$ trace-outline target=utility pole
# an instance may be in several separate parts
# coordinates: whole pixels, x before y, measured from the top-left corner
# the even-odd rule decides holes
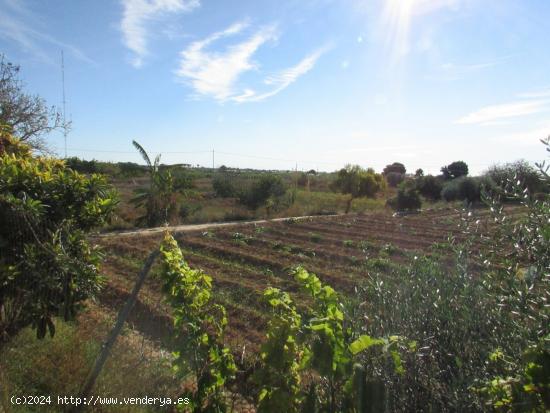
[[[61,52],[61,61],[62,83],[62,92],[63,120],[63,124],[64,146],[64,151],[65,159],[67,159],[67,136],[66,113],[66,104],[65,87],[64,64],[64,54],[62,49]]]
[[[212,168],[214,171],[215,167],[215,152],[213,148],[212,150]]]

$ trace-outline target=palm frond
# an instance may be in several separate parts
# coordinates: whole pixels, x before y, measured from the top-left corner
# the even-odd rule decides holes
[[[144,148],[137,142],[134,139],[132,142],[134,146],[140,153],[142,157],[145,161],[147,165],[150,169],[152,168],[152,164],[148,155]]]

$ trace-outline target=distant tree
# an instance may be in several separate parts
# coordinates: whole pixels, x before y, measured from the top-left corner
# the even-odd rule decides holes
[[[66,165],[73,170],[78,172],[91,174],[92,173],[97,173],[98,171],[97,161],[93,160],[88,161],[86,160],[80,159],[76,157],[71,157],[66,159]]]
[[[48,107],[44,99],[38,96],[27,94],[24,90],[24,86],[22,82],[19,78],[19,66],[13,64],[7,61],[4,55],[0,55],[0,124],[10,126],[13,136],[28,144],[34,149],[43,150],[47,149],[44,139],[44,135],[54,130],[68,126],[68,124],[64,124],[60,112],[54,107]]]
[[[397,187],[404,179],[405,175],[403,173],[395,172],[390,172],[385,175],[385,177],[387,182],[389,186],[393,187]]]
[[[381,174],[377,174],[372,168],[365,170],[357,165],[348,165],[337,173],[337,178],[333,185],[333,188],[345,194],[350,194],[350,198],[347,205],[346,212],[349,212],[353,199],[364,196],[369,197],[373,197],[380,191],[384,190],[386,187],[386,183],[384,178]]]
[[[297,179],[297,185],[301,187],[306,187],[308,183],[309,177],[308,179],[308,174],[304,173],[306,172],[301,172]]]
[[[310,169],[307,173],[307,174],[312,175],[317,175],[317,173],[314,169]]]
[[[468,172],[468,167],[466,163],[462,161],[456,161],[440,169],[442,173],[444,178],[448,180],[450,179],[454,179],[458,178],[462,176],[467,176],[469,171]]]
[[[404,174],[406,173],[406,169],[404,165],[403,164],[398,162],[395,162],[391,164],[386,166],[383,170],[383,175],[388,175],[388,174],[393,172],[394,173]]]
[[[423,169],[420,168],[415,171],[415,177],[420,177],[424,176],[424,172]]]
[[[142,166],[132,162],[118,162],[117,164],[119,171],[120,177],[130,178],[140,176],[146,174],[146,169]]]

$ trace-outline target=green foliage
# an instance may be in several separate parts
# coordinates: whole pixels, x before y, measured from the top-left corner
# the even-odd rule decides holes
[[[230,176],[224,173],[225,174],[218,174],[212,181],[212,186],[217,197],[226,198],[235,197],[237,194],[237,190]]]
[[[343,246],[347,248],[353,248],[355,245],[354,241],[352,240],[343,240]]]
[[[492,360],[496,366],[496,373],[481,389],[492,406],[506,410],[512,409],[520,411],[548,411],[550,407],[549,375],[550,367],[549,347],[550,327],[549,285],[550,279],[550,198],[548,193],[539,199],[532,197],[526,184],[514,179],[507,183],[506,198],[520,199],[522,206],[526,212],[525,217],[519,221],[510,219],[504,211],[498,197],[490,194],[485,201],[490,205],[497,231],[490,243],[487,238],[480,238],[484,243],[480,257],[488,266],[492,263],[499,264],[491,271],[492,287],[499,296],[499,306],[513,317],[515,329],[509,332],[505,344],[515,340],[516,346],[495,345]],[[541,178],[546,185],[550,184],[547,166],[543,163],[538,166]],[[550,153],[550,138],[543,141]],[[501,252],[506,248],[508,252],[503,258]]]
[[[376,173],[370,168],[366,170],[357,165],[348,165],[339,171],[336,180],[333,185],[335,189],[339,190],[343,193],[350,194],[353,198],[365,196],[370,197],[374,197],[377,193],[386,189],[386,183],[382,175]]]
[[[199,269],[191,269],[184,259],[175,239],[167,233],[161,246],[163,268],[161,272],[162,288],[174,312],[175,345],[176,349],[174,364],[177,373],[183,378],[192,379],[195,389],[187,389],[182,396],[190,398],[192,412],[222,412],[227,411],[225,394],[224,390],[227,382],[233,378],[236,371],[236,367],[231,352],[225,345],[223,340],[227,321],[225,307],[212,303],[212,279]]]
[[[521,199],[522,208],[514,218],[507,215],[496,197],[490,196],[484,199],[491,207],[492,214],[486,223],[467,210],[461,221],[461,241],[452,240],[448,247],[454,251],[457,264],[451,265],[435,258],[415,257],[411,265],[380,268],[378,273],[371,272],[360,307],[363,317],[369,321],[363,325],[363,332],[370,336],[383,336],[390,331],[418,342],[417,354],[406,353],[403,361],[409,367],[399,379],[383,364],[371,363],[372,374],[384,382],[389,391],[390,400],[386,408],[390,411],[486,411],[490,409],[526,412],[549,411],[548,393],[548,340],[550,322],[548,286],[550,270],[550,208],[548,196],[535,198],[517,180],[508,184],[514,191],[506,195]],[[548,180],[547,170],[541,165],[540,176]],[[459,183],[468,178],[458,178]]]
[[[396,209],[399,211],[413,211],[421,209],[421,200],[418,191],[412,186],[406,186],[399,189],[397,194],[396,201]]]
[[[102,176],[93,174],[88,178],[66,167],[65,162],[48,158],[32,156],[28,147],[15,140],[6,132],[0,134],[0,336],[11,335],[30,323],[35,329],[39,338],[43,338],[48,331],[52,337],[55,331],[53,320],[54,316],[62,316],[66,319],[72,318],[82,302],[97,292],[102,283],[98,273],[99,254],[97,249],[89,245],[86,239],[87,232],[107,222],[117,203],[115,195]]]
[[[388,185],[395,188],[396,187],[404,180],[405,176],[404,174],[396,172],[390,172],[385,175],[385,177],[388,184]]]
[[[434,201],[441,199],[441,192],[443,188],[443,184],[440,178],[429,175],[425,176],[421,175],[416,178],[416,187],[421,195],[425,197]]]
[[[132,142],[142,156],[146,164],[150,180],[149,187],[136,190],[136,194],[132,201],[136,207],[145,207],[145,214],[138,219],[138,224],[144,224],[149,227],[159,226],[168,223],[176,217],[178,213],[178,201],[181,194],[192,187],[192,181],[185,175],[173,176],[172,171],[168,168],[160,168],[160,155],[152,162],[144,149],[135,141]]]
[[[89,174],[98,172],[98,168],[97,161],[93,160],[89,161],[82,159],[82,160],[76,157],[70,157],[65,160],[67,166],[75,171],[82,173],[86,173]]]
[[[540,192],[548,192],[549,188],[545,183],[541,172],[536,169],[524,160],[520,160],[512,163],[507,163],[503,165],[495,165],[489,168],[483,175],[491,180],[497,188],[492,188],[497,191],[500,196],[505,196],[507,191],[510,196],[511,183],[518,184],[528,190],[531,195]]]
[[[264,292],[264,296],[271,309],[271,316],[268,322],[266,340],[262,345],[260,354],[262,366],[256,373],[255,380],[262,385],[258,398],[258,412],[298,412],[302,397],[301,392],[300,362],[303,356],[303,352],[297,338],[301,331],[301,318],[288,294],[274,288],[269,288]]]
[[[251,209],[256,209],[259,207],[264,205],[268,208],[276,207],[282,200],[283,195],[286,193],[286,188],[280,176],[269,174],[261,176],[258,180],[254,182],[248,187],[243,189],[238,195],[239,201],[244,205]]]
[[[448,165],[441,168],[441,171],[445,180],[458,178],[463,176],[467,176],[469,171],[466,163],[462,161],[455,161]]]
[[[365,353],[375,347],[379,347],[379,353],[394,363],[396,374],[403,374],[404,368],[401,360],[399,343],[404,342],[398,337],[391,337],[387,339],[375,339],[365,335],[355,336],[347,325],[351,323],[345,310],[346,306],[339,295],[329,286],[323,285],[317,276],[308,272],[303,267],[298,267],[293,270],[294,277],[303,291],[309,295],[312,301],[302,316],[298,313],[288,294],[273,288],[268,288],[264,294],[271,308],[272,316],[268,325],[268,338],[262,347],[261,357],[262,363],[255,379],[260,383],[259,411],[320,412],[363,412],[368,387],[364,373],[365,369],[355,362],[360,359],[367,364],[376,353],[369,352],[368,358]],[[301,374],[309,373],[309,387],[300,386]]]
[[[520,359],[520,363],[518,367],[518,360],[505,356],[499,348],[489,356],[491,363],[498,367],[500,375],[491,379],[482,387],[477,390],[488,399],[488,407],[493,408],[498,411],[518,410],[528,412],[547,412],[550,407],[550,336],[541,339],[538,344],[529,346],[524,352]]]
[[[481,190],[481,183],[479,179],[467,177],[462,177],[449,181],[445,184],[441,193],[441,197],[448,202],[459,200],[463,200],[469,203],[477,202],[480,200]]]

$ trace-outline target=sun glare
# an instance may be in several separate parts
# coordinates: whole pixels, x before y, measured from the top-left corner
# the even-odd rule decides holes
[[[384,25],[386,26],[387,40],[391,50],[392,60],[395,60],[408,53],[408,48],[409,34],[412,16],[415,8],[423,0],[386,0],[384,12]]]

